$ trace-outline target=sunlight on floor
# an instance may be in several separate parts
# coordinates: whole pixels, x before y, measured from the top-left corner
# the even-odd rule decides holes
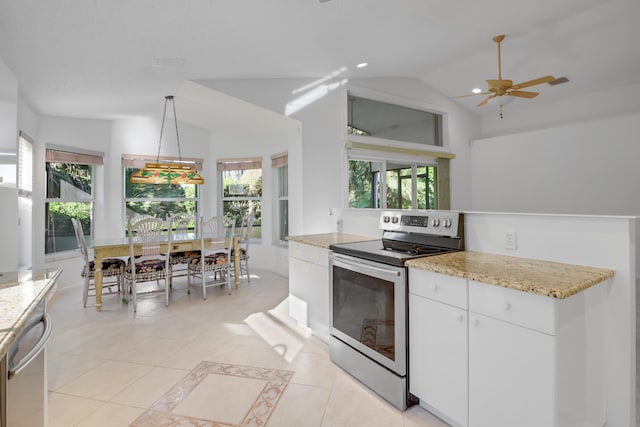
[[[283,312],[288,306],[288,298],[280,303],[277,307],[266,312],[260,312],[249,315],[244,321],[259,336],[278,354],[283,357],[285,361],[291,363],[303,348],[307,340],[311,335],[311,331],[305,328],[299,327],[291,322]]]

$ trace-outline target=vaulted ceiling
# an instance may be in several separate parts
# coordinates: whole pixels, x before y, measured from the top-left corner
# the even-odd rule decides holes
[[[323,2],[316,0],[123,0],[96,1],[76,0],[0,0],[0,57],[18,78],[20,94],[39,114],[106,119],[158,113],[164,96],[175,92],[186,80],[322,77],[338,72],[345,77],[415,77],[449,97],[469,93],[473,87],[486,88],[486,79],[497,79],[497,48],[491,37],[502,33],[507,36],[502,45],[502,77],[518,82],[546,75],[566,76],[571,82],[557,86],[541,85],[534,88],[541,94],[533,100],[517,100],[525,109],[526,103],[548,103],[564,98],[640,83],[640,24],[640,2],[636,0],[549,0],[527,1],[499,0],[334,0]],[[455,101],[481,115],[488,111],[474,106],[483,98],[473,97]],[[355,68],[359,62],[369,62],[367,68]]]

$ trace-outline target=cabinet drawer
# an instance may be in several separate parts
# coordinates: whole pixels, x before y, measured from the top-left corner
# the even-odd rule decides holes
[[[557,310],[557,299],[473,281],[469,281],[469,311],[485,315],[548,334],[555,335],[558,327]]]
[[[329,250],[324,248],[296,242],[289,242],[289,255],[296,258],[321,266],[328,268],[328,256]]]
[[[413,268],[409,268],[409,293],[465,309],[468,307],[468,287],[467,280],[462,278],[449,276],[419,269]]]

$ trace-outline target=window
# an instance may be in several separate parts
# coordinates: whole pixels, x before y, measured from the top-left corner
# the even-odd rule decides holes
[[[256,158],[224,159],[218,161],[218,171],[221,177],[220,181],[222,186],[220,194],[222,194],[221,202],[222,214],[231,218],[236,218],[236,227],[240,227],[241,223],[242,217],[250,212],[254,212],[254,224],[251,238],[261,238],[261,228],[262,212],[261,208],[262,200],[262,158]]]
[[[18,181],[17,185],[18,191],[18,196],[26,198],[32,198],[33,170],[33,141],[25,134],[21,131],[19,136],[18,169]]]
[[[149,184],[131,183],[129,178],[147,162],[163,162],[177,160],[172,157],[149,158],[142,156],[126,154],[122,156],[122,160],[124,179],[124,193],[125,228],[129,218],[139,215],[146,215],[166,219],[178,213],[184,213],[196,216],[199,211],[199,190],[197,184]],[[189,159],[193,164],[196,170],[202,170],[202,159]]]
[[[365,137],[370,137],[435,146],[443,146],[443,118],[442,114],[435,113],[365,98],[349,93],[347,97],[347,134]]]
[[[274,176],[275,178],[275,195],[276,197],[275,228],[277,235],[276,241],[285,242],[288,236],[288,153],[282,153],[272,156],[272,166],[275,170]]]
[[[421,209],[434,209],[438,207],[436,171],[436,166],[409,162],[350,158],[348,164],[349,187],[348,192],[348,207],[355,208]]]
[[[91,238],[93,211],[93,184],[94,166],[103,164],[102,155],[76,153],[54,149],[46,149],[46,186],[45,215],[46,219],[45,232],[45,253],[48,254],[77,249],[77,244],[71,218],[78,218],[81,222],[90,244]]]

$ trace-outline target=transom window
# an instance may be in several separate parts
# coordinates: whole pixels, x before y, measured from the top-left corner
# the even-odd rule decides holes
[[[349,92],[347,99],[347,134],[354,135],[435,146],[443,146],[443,118],[442,114],[422,110],[358,96]]]

